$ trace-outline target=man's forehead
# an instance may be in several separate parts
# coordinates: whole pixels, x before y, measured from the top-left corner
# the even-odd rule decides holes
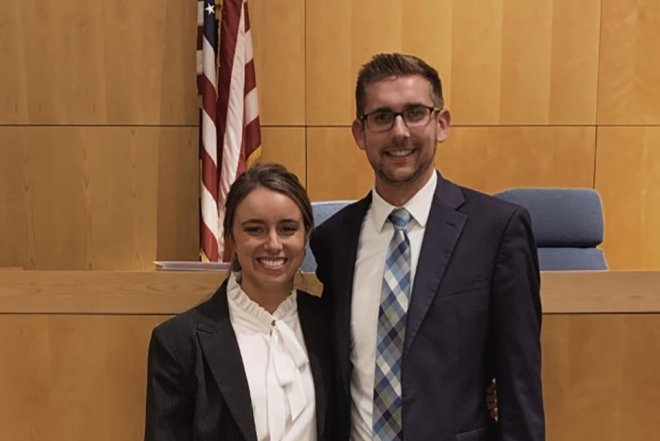
[[[432,87],[428,80],[422,76],[416,75],[407,75],[391,76],[373,81],[367,84],[365,88],[365,105],[384,105],[389,102],[396,103],[405,103],[416,104],[425,103],[429,100],[433,101]]]

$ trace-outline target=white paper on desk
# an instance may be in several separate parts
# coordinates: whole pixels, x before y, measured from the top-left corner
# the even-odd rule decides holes
[[[228,271],[230,268],[230,262],[206,262],[184,261],[153,261],[157,269],[167,271]]]

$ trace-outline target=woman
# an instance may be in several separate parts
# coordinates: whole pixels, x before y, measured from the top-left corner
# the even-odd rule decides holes
[[[295,176],[280,165],[255,166],[235,181],[227,197],[224,224],[225,242],[233,251],[231,272],[210,300],[158,326],[153,332],[149,349],[146,426],[145,437],[146,441],[229,440],[256,441],[300,441],[329,439],[327,395],[330,391],[330,353],[329,326],[318,299],[293,287],[293,278],[304,257],[306,243],[313,221],[311,205],[303,187]]]

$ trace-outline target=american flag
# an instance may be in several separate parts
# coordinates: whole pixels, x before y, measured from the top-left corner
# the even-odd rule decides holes
[[[247,0],[225,0],[216,4],[215,0],[198,1],[197,76],[198,92],[202,97],[202,104],[200,128],[200,154],[202,166],[201,191],[201,248],[202,260],[213,262],[228,259],[229,250],[225,250],[223,236],[224,202],[229,189],[234,180],[258,159],[261,143],[257,94]]]

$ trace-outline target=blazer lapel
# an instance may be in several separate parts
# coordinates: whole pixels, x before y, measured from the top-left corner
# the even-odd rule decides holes
[[[226,280],[216,293],[213,300],[209,304],[209,308],[206,320],[199,324],[197,331],[203,354],[228,408],[245,440],[250,441],[257,441],[248,383],[238,343],[230,321],[226,293]]]
[[[335,290],[333,294],[337,297],[335,301],[334,317],[337,349],[337,365],[341,379],[341,384],[345,388],[344,393],[349,394],[350,374],[350,342],[351,310],[355,265],[357,258],[357,251],[362,223],[371,203],[371,192],[366,197],[351,206],[342,219],[342,229],[335,234],[342,239],[336,240],[344,246],[335,255],[337,262],[335,262],[337,270],[334,275],[337,281]]]
[[[460,188],[454,184],[445,180],[438,173],[438,181],[427,223],[416,271],[407,318],[406,331],[403,356],[405,357],[437,292],[439,285],[465,223],[467,216],[455,210],[465,202]]]
[[[311,368],[315,390],[315,397],[317,424],[317,433],[319,436],[324,432],[328,401],[328,392],[325,387],[326,381],[323,379],[330,379],[326,372],[329,367],[324,365],[321,360],[320,351],[327,351],[331,348],[324,347],[319,331],[319,326],[323,322],[318,322],[317,318],[312,310],[309,309],[306,301],[299,301],[298,304],[299,314],[298,314],[306,346]],[[301,298],[299,294],[298,299]]]

